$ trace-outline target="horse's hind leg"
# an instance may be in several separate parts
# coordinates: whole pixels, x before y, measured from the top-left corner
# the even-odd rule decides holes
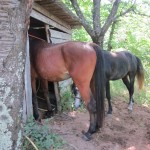
[[[97,120],[96,107],[96,103],[94,98],[92,94],[90,94],[90,101],[87,105],[87,109],[88,109],[90,117],[90,125],[88,131],[84,133],[84,139],[87,140],[91,140],[91,135],[97,131],[97,126],[98,128],[97,124]]]
[[[50,101],[49,93],[48,88],[48,81],[43,79],[42,78],[41,83],[42,87],[45,99],[46,99],[48,112],[47,115],[47,117],[50,117],[52,114],[52,109]]]
[[[38,109],[37,95],[36,88],[36,79],[35,78],[31,78],[32,92],[32,96],[33,110],[33,115],[35,119],[36,120],[40,120]]]
[[[130,83],[127,76],[126,76],[122,79],[123,81],[123,82],[126,86],[129,92],[129,103],[128,110],[131,111],[133,110],[134,98],[133,100],[134,86],[134,81],[135,77],[131,77],[130,75]]]
[[[89,86],[88,85],[86,86],[87,85],[82,86],[81,83],[80,84],[76,84],[80,92],[81,96],[84,101],[88,111],[89,111],[90,117],[90,125],[88,131],[84,133],[84,139],[86,140],[90,140],[91,138],[92,133],[96,132],[97,128],[97,124],[96,109],[96,102],[93,96]]]
[[[112,114],[112,109],[111,100],[110,89],[110,85],[109,81],[107,82],[106,83],[106,97],[108,101],[108,110],[107,114]]]
[[[128,109],[130,111],[134,110],[133,109],[134,99],[133,100],[134,87],[135,75],[134,74],[130,74],[129,76],[130,80],[130,91],[129,89],[130,99]]]

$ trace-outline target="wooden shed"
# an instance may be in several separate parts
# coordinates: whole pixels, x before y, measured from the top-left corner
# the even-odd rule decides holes
[[[72,38],[72,30],[73,28],[77,28],[81,26],[81,24],[75,15],[66,7],[64,3],[63,3],[59,0],[35,0],[31,14],[30,21],[30,27],[28,31],[28,35],[31,36],[45,40],[49,42],[55,43],[59,43],[71,40]],[[29,117],[32,113],[32,98],[30,72],[29,50],[29,39],[27,42],[27,49],[26,47],[27,52],[25,70],[25,85],[26,89],[25,93],[24,108],[23,113],[24,111],[24,120]],[[54,93],[54,97],[56,98],[57,102],[60,101],[59,86],[59,85],[60,84],[51,82],[49,86],[50,86],[50,90]]]

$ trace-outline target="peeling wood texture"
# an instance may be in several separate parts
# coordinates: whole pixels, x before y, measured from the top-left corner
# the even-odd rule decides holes
[[[26,45],[26,49],[25,64],[25,72],[24,76],[25,80],[24,78],[25,82],[25,95],[23,103],[23,122],[26,123],[26,122],[33,114],[32,98],[32,94],[31,81],[30,67],[30,63],[29,48],[29,38],[27,35]]]
[[[0,144],[0,149],[5,150],[16,150],[21,149],[22,129],[22,114],[23,110],[24,86],[24,72],[25,60],[26,50],[25,52],[26,37],[29,21],[30,11],[32,7],[32,0],[25,1],[15,0],[1,0],[0,3],[0,127],[0,133],[1,137]]]

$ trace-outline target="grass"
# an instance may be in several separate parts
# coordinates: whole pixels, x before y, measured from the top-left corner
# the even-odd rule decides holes
[[[135,82],[134,87],[135,87],[134,90],[134,95],[133,95],[135,102],[141,105],[143,104],[149,107],[150,109],[150,87],[146,86],[144,86],[142,90],[139,90],[138,87],[137,82]],[[128,103],[129,100],[129,94],[127,89],[125,85],[123,84],[122,80],[118,80],[116,81],[110,81],[111,93],[111,97],[118,97],[123,96]]]

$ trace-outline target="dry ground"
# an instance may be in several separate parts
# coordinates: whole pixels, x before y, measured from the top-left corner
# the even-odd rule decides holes
[[[111,116],[106,116],[104,125],[102,130],[95,134],[93,134],[93,139],[90,141],[84,141],[82,138],[82,130],[87,130],[89,125],[89,116],[87,111],[80,112],[78,111],[67,113],[69,114],[56,115],[52,121],[50,121],[50,127],[54,132],[59,134],[68,143],[64,146],[63,150],[150,150],[150,108],[142,106],[140,106],[137,104],[134,105],[134,111],[131,113],[128,112],[127,107],[127,102],[126,102],[121,98],[117,98],[119,99],[112,101],[113,107],[113,115]]]

